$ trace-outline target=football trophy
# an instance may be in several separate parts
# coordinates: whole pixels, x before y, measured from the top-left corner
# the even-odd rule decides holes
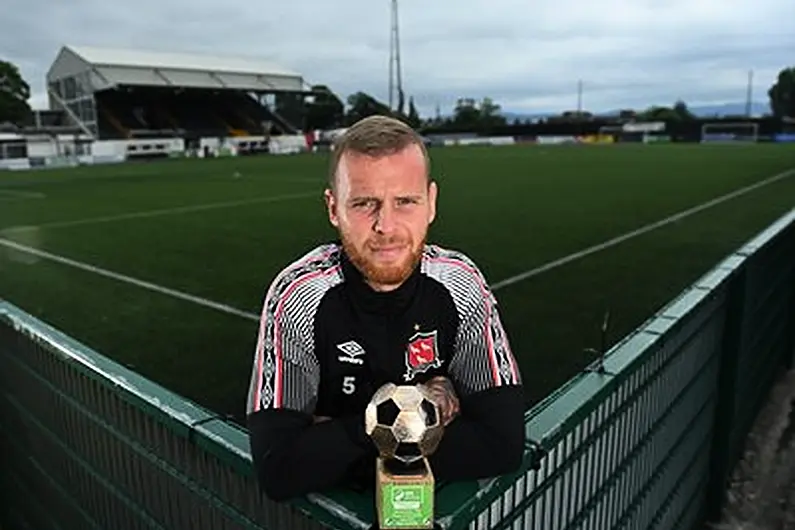
[[[397,385],[388,382],[374,394],[365,412],[366,431],[373,441],[379,453],[376,463],[376,508],[380,529],[418,529],[433,528],[434,514],[434,479],[428,458],[437,448],[443,433],[440,411],[429,392],[422,385]]]

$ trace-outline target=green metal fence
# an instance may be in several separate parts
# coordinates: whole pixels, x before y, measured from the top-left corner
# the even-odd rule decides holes
[[[795,209],[723,261],[582,373],[526,413],[528,445],[524,466],[517,473],[488,481],[439,485],[437,495],[438,523],[440,528],[592,529],[625,528],[687,529],[718,513],[729,472],[740,456],[746,434],[778,372],[792,364],[795,347]],[[0,524],[5,529],[107,529],[260,529],[369,529],[374,521],[372,496],[350,491],[330,491],[281,505],[261,499],[253,478],[246,432],[119,365],[7,303],[0,303]]]

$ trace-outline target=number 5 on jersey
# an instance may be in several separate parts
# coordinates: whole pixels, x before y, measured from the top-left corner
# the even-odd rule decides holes
[[[354,393],[356,389],[355,388],[355,376],[344,376],[342,386],[342,390],[345,394],[350,395]]]

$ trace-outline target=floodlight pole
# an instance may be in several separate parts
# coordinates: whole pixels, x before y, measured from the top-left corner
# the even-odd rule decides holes
[[[400,101],[403,92],[402,81],[399,36],[398,9],[398,4],[397,0],[391,0],[391,14],[390,18],[391,22],[390,35],[389,84],[389,108],[395,111],[395,100]]]

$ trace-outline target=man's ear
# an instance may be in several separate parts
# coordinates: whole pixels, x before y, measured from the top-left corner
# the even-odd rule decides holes
[[[429,209],[429,218],[428,223],[431,224],[434,220],[436,216],[436,211],[438,192],[438,186],[435,181],[431,181],[429,185],[428,193]]]
[[[324,193],[324,197],[327,208],[330,223],[335,227],[339,227],[339,223],[337,211],[337,202],[333,192],[331,189],[326,189]]]

